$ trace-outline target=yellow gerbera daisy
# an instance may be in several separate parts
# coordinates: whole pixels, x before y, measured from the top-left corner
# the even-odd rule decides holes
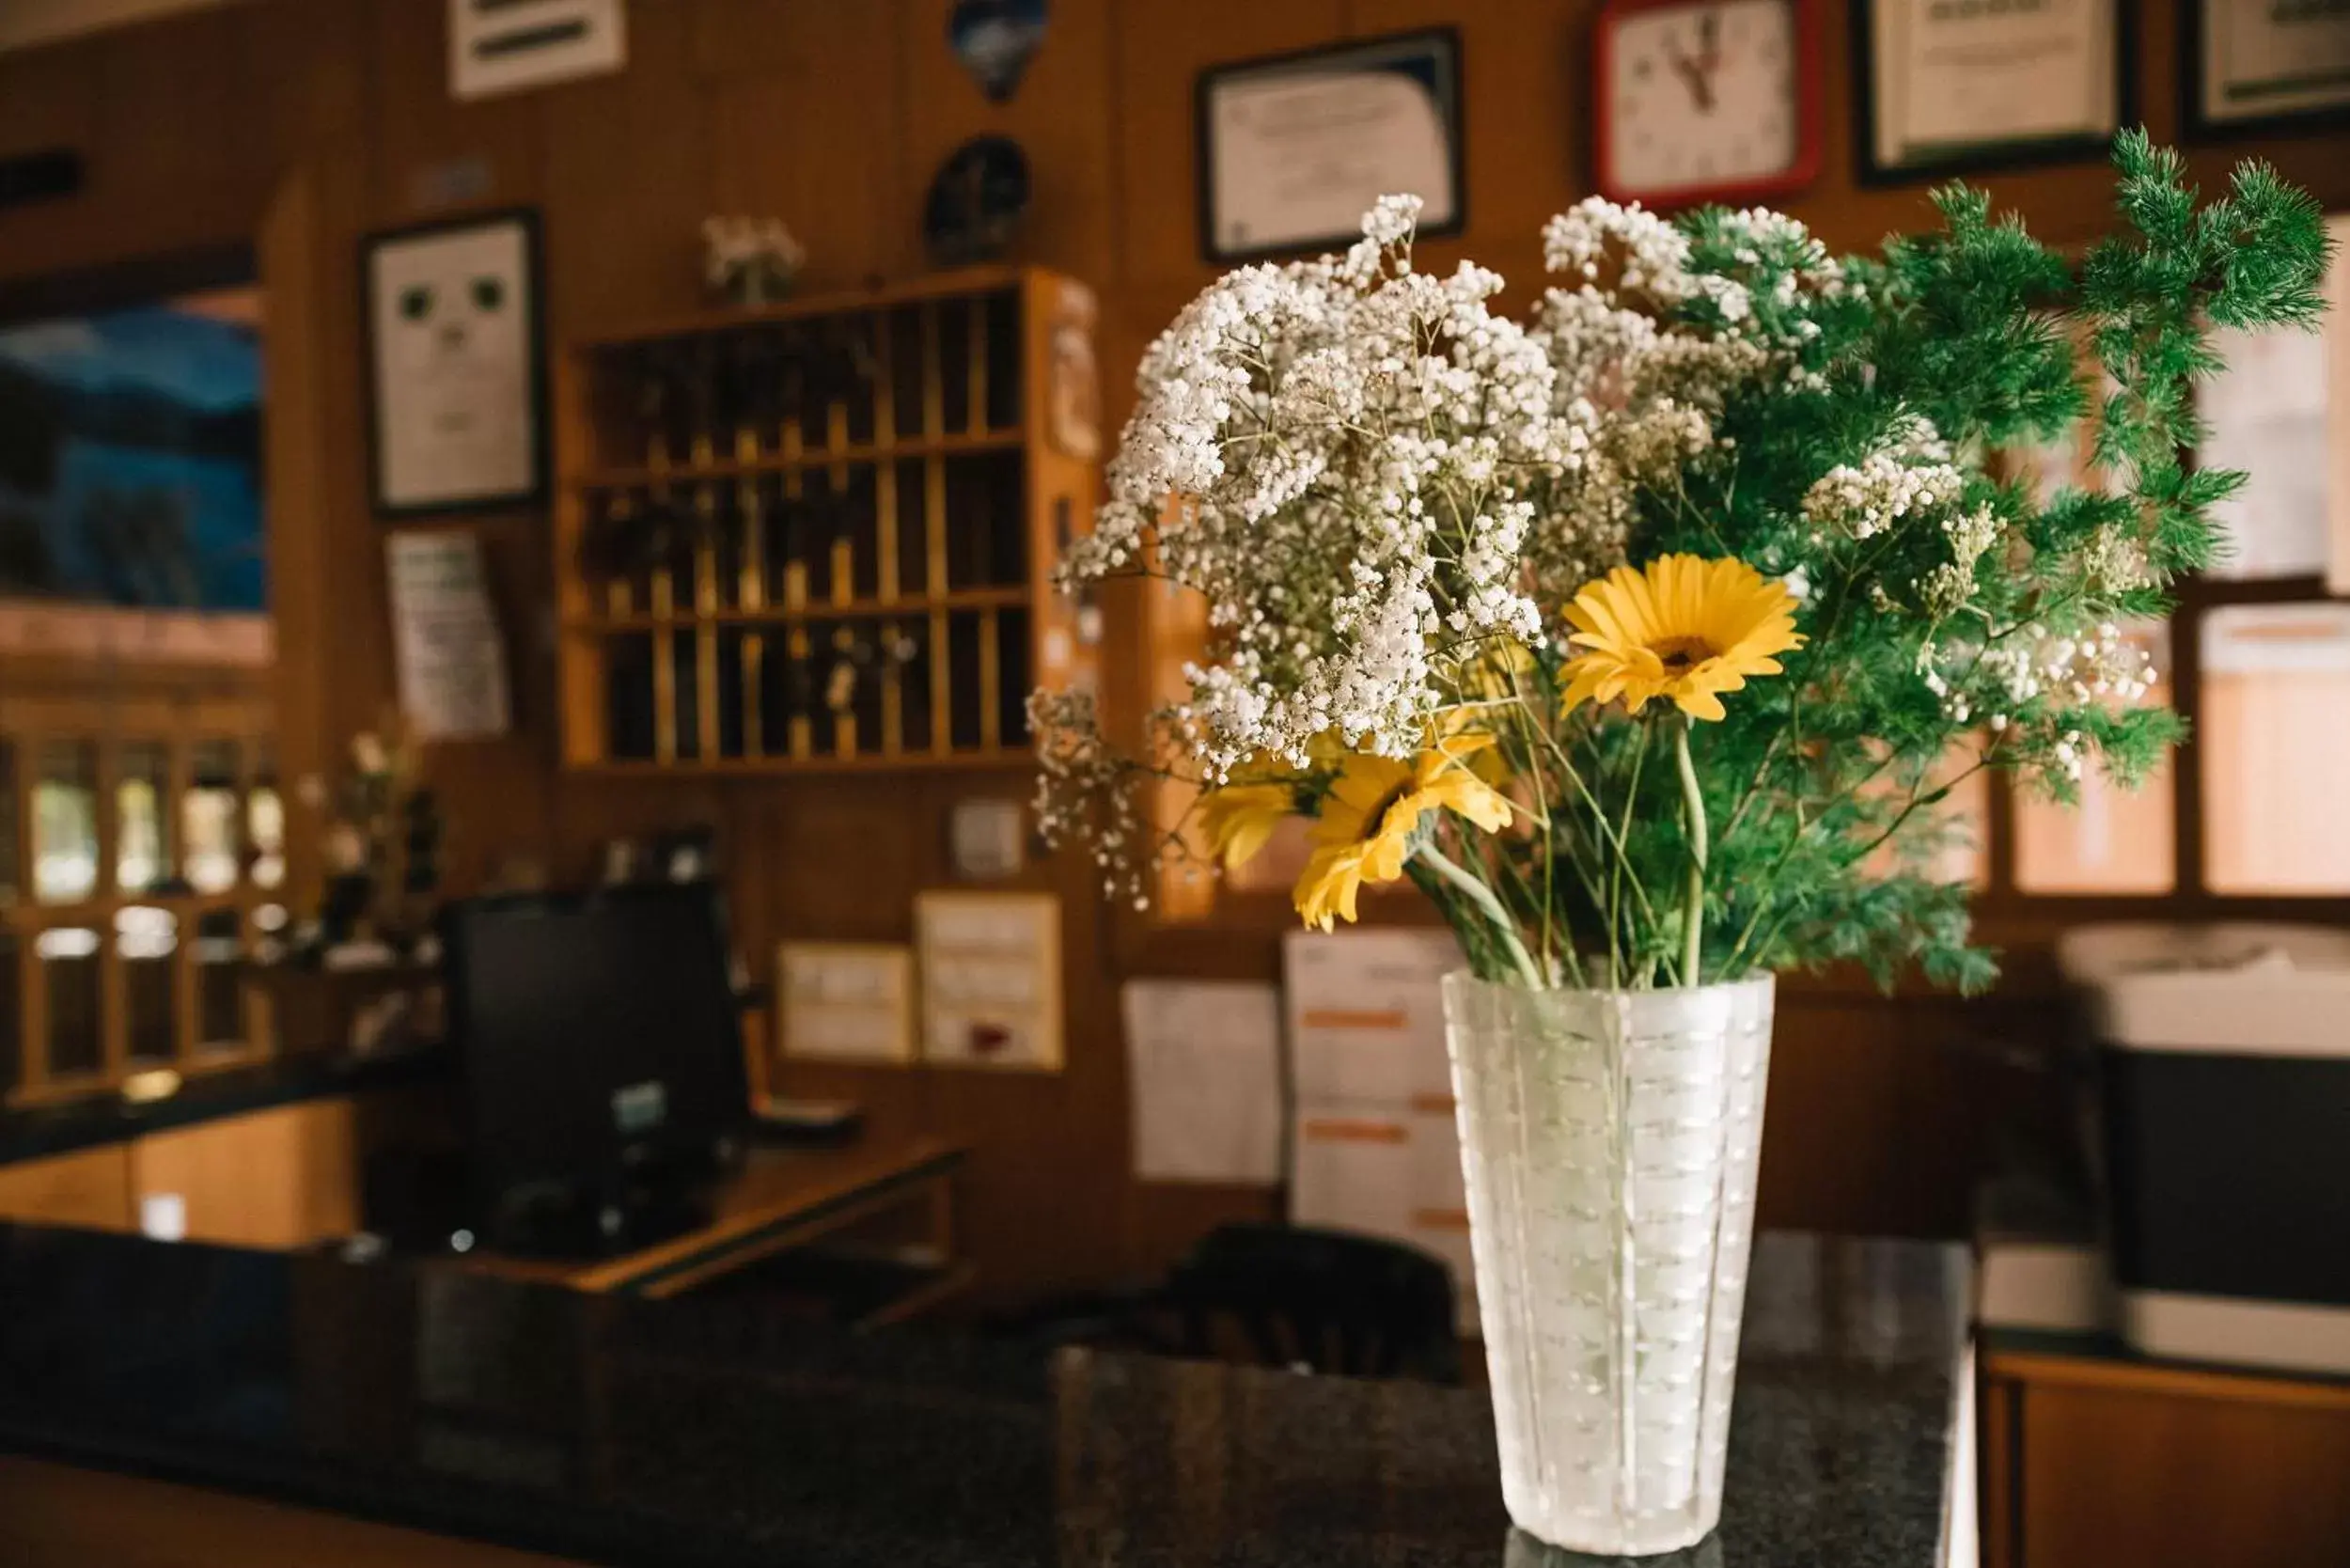
[[[1230,870],[1239,868],[1262,849],[1279,822],[1296,810],[1296,793],[1292,785],[1282,783],[1235,783],[1202,793],[1197,805],[1199,824],[1212,853]]]
[[[1604,704],[1622,697],[1629,713],[1637,713],[1653,698],[1668,698],[1692,718],[1717,722],[1726,713],[1716,694],[1741,689],[1748,677],[1779,673],[1782,667],[1773,655],[1801,647],[1807,639],[1794,631],[1794,601],[1784,586],[1733,557],[1708,560],[1690,555],[1668,555],[1650,563],[1645,572],[1622,565],[1581,589],[1564,613],[1575,630],[1568,640],[1588,650],[1563,666],[1569,710],[1590,698]]]
[[[1429,811],[1450,808],[1487,831],[1499,831],[1510,822],[1510,803],[1473,771],[1470,760],[1495,742],[1490,734],[1447,736],[1410,761],[1370,756],[1349,757],[1326,798],[1310,836],[1315,847],[1294,890],[1294,903],[1306,922],[1329,931],[1336,917],[1354,922],[1362,884],[1390,882],[1401,877],[1411,849],[1410,837]]]

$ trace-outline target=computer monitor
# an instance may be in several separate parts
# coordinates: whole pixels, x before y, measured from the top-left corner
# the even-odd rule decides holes
[[[487,1241],[518,1251],[593,1252],[648,1239],[643,1232],[682,1228],[685,1192],[713,1168],[714,1152],[749,1121],[748,1090],[725,922],[713,883],[625,886],[588,893],[471,901],[452,906],[444,927],[450,1031],[462,1053],[469,1110],[473,1200]]]

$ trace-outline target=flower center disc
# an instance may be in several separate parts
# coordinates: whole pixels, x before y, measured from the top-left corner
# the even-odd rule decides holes
[[[1649,651],[1656,656],[1667,671],[1674,673],[1684,672],[1708,659],[1717,656],[1716,651],[1705,639],[1696,637],[1678,637],[1660,640],[1650,645]]]

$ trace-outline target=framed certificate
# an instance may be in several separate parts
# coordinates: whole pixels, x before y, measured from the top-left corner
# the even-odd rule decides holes
[[[2212,139],[2295,123],[2350,118],[2350,6],[2313,0],[2297,3],[2246,4],[2239,0],[2182,0],[2183,57],[2186,61],[2184,120],[2192,138]]]
[[[2127,0],[2043,0],[2028,5],[1987,0],[1854,0],[1855,58],[1859,64],[1859,177],[1867,184],[2105,154],[2115,133],[2133,117],[2128,76],[2133,5]]]
[[[374,510],[387,518],[528,505],[544,496],[547,469],[538,215],[528,210],[419,225],[368,236],[362,243],[362,275],[369,399]]]
[[[1445,27],[1210,68],[1198,79],[1196,95],[1199,224],[1202,253],[1219,263],[1350,243],[1358,236],[1361,216],[1382,194],[1415,193],[1424,202],[1418,230],[1424,236],[1458,232],[1465,219],[1459,39]]]

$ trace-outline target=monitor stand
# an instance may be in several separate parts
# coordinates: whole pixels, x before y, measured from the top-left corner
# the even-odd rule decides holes
[[[543,1184],[509,1192],[484,1228],[480,1240],[489,1249],[510,1256],[556,1260],[588,1260],[620,1256],[656,1246],[708,1224],[713,1213],[710,1182],[705,1178],[634,1182],[600,1192],[577,1185]]]

